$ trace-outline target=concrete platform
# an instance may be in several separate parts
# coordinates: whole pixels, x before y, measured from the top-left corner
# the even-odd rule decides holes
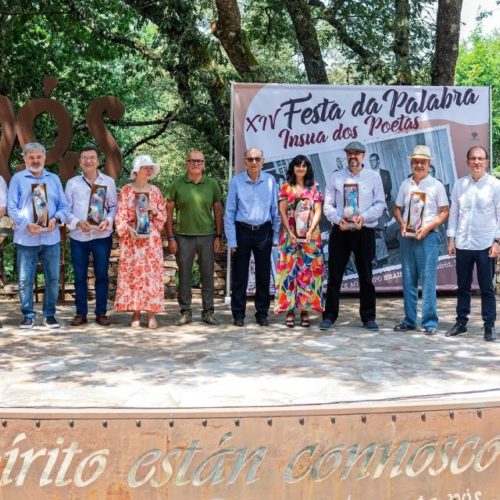
[[[500,343],[483,342],[479,298],[474,298],[469,333],[454,339],[445,338],[444,331],[454,323],[455,297],[438,298],[441,333],[430,338],[419,332],[395,333],[391,328],[401,320],[402,298],[387,297],[378,299],[378,320],[381,330],[375,334],[362,329],[358,316],[358,299],[342,298],[341,313],[334,332],[321,332],[318,327],[319,318],[313,316],[311,328],[285,328],[283,316],[271,316],[268,329],[255,325],[252,308],[248,311],[246,327],[233,327],[229,307],[218,302],[215,313],[222,323],[217,327],[207,326],[199,321],[199,304],[195,305],[195,322],[185,327],[174,327],[178,306],[173,300],[166,303],[166,313],[159,315],[160,329],[129,328],[130,315],[110,313],[113,326],[105,329],[91,322],[83,328],[68,327],[74,312],[72,305],[57,309],[63,327],[53,331],[37,325],[33,330],[18,330],[20,316],[18,302],[2,302],[0,319],[4,323],[0,333],[0,407],[5,408],[76,408],[157,409],[246,407],[385,402],[430,402],[443,399],[459,402],[467,398],[500,399]]]

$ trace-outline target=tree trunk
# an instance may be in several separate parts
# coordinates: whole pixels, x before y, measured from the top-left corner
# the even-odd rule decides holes
[[[228,57],[235,68],[242,77],[251,72],[256,68],[258,63],[245,39],[241,26],[241,17],[238,5],[236,0],[215,0],[218,15],[218,19],[212,23],[212,32],[220,41]]]
[[[311,17],[309,9],[304,0],[289,0],[285,2],[292,21],[302,53],[305,67],[309,82],[313,84],[329,84],[328,79],[318,40],[315,26]]]
[[[438,5],[436,28],[436,38],[435,49],[431,72],[431,79],[432,85],[453,85],[454,81],[456,64],[458,56],[460,28],[460,18],[462,6],[462,0],[439,0]]]
[[[395,69],[396,77],[396,84],[401,85],[412,85],[412,76],[409,55],[410,55],[409,40],[410,9],[409,0],[395,0],[394,38]]]

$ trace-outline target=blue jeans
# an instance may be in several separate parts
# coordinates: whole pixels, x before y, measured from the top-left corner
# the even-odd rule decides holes
[[[17,266],[19,281],[19,296],[22,314],[28,318],[34,319],[36,315],[33,309],[33,289],[37,263],[40,261],[42,265],[45,284],[45,289],[42,312],[44,317],[54,316],[59,292],[60,256],[60,242],[53,245],[27,246],[16,244],[17,254]]]
[[[436,292],[437,270],[440,242],[439,234],[435,231],[431,231],[423,240],[403,237],[400,238],[400,249],[402,268],[404,304],[405,317],[403,322],[410,327],[417,327],[417,311],[418,285],[420,280],[422,290],[422,314],[421,327],[427,327],[436,328],[438,324],[438,319],[436,307]]]
[[[108,273],[110,253],[112,244],[112,239],[110,235],[109,237],[96,239],[88,241],[78,241],[70,238],[72,264],[74,269],[75,279],[75,298],[76,314],[86,316],[88,312],[88,304],[87,300],[88,288],[87,281],[88,275],[89,255],[93,254],[93,264],[95,279],[96,306],[95,311],[96,315],[106,315],[109,283],[109,277]]]
[[[484,326],[493,327],[496,319],[496,300],[493,282],[495,271],[495,259],[488,257],[489,248],[482,250],[456,250],[456,265],[458,292],[457,299],[457,322],[463,324],[467,324],[471,305],[471,287],[473,275],[474,263],[476,266],[478,281],[481,293],[481,312]]]

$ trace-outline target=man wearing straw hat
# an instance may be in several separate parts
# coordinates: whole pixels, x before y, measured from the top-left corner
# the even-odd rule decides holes
[[[394,327],[394,331],[408,331],[417,329],[417,312],[418,284],[420,280],[422,290],[422,311],[421,326],[426,335],[433,335],[437,333],[438,319],[436,304],[436,281],[440,242],[438,227],[448,219],[449,213],[448,200],[445,188],[441,182],[430,175],[431,157],[430,147],[424,145],[416,145],[410,158],[412,176],[404,180],[399,189],[393,213],[400,226],[401,233],[400,244],[403,284],[404,308],[405,315],[403,321]]]

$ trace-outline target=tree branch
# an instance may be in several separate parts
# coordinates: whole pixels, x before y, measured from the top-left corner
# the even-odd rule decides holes
[[[238,5],[236,0],[215,0],[218,15],[218,19],[212,23],[212,32],[214,36],[218,38],[231,62],[240,75],[243,76],[253,71],[258,64],[257,61],[244,37],[243,31],[241,27],[241,17]]]
[[[393,48],[395,56],[396,84],[401,85],[410,85],[412,82],[412,75],[409,57],[410,53],[409,41],[410,31],[409,27],[410,21],[410,9],[409,0],[395,0],[394,36],[394,44]]]
[[[169,112],[161,121],[162,125],[154,132],[138,141],[132,145],[124,152],[123,157],[126,157],[133,153],[138,147],[162,135],[171,123],[176,120],[176,114]],[[121,126],[125,124],[120,123]],[[139,122],[135,122],[136,125]]]
[[[309,9],[304,0],[288,0],[285,3],[296,33],[297,39],[301,48],[302,53],[307,75],[310,83],[315,84],[328,84],[328,79],[317,36],[317,32],[310,13]]]
[[[158,61],[162,58],[159,54],[155,53],[150,50],[145,46],[133,40],[123,37],[109,34],[97,28],[93,28],[93,30],[97,35],[105,40],[128,47],[138,52],[146,58],[153,61]]]
[[[323,19],[336,30],[337,36],[342,43],[356,54],[360,58],[370,71],[382,70],[386,68],[386,64],[383,63],[378,55],[373,53],[360,43],[347,32],[344,21],[337,19],[335,13],[342,3],[342,1],[337,1],[335,8],[329,8],[320,0],[308,0],[308,4],[312,6],[320,7],[322,10]]]

